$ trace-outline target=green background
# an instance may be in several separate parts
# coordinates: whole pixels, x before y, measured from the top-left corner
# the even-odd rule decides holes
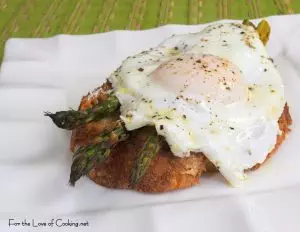
[[[2,56],[4,44],[7,39],[11,37],[48,37],[53,35],[62,33],[73,34],[84,34],[100,32],[118,29],[129,29],[134,30],[141,29],[145,29],[169,23],[178,24],[195,24],[207,22],[219,19],[230,18],[234,19],[255,18],[272,15],[289,14],[300,12],[300,0],[0,0],[0,61]]]

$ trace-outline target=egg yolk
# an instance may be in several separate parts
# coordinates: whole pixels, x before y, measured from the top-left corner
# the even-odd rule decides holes
[[[216,56],[203,54],[203,55],[191,55],[178,56],[162,64],[155,70],[151,73],[150,78],[156,83],[162,86],[166,89],[184,97],[191,97],[198,100],[212,102],[216,101],[225,104],[229,104],[246,99],[246,86],[242,81],[240,69],[230,61]]]

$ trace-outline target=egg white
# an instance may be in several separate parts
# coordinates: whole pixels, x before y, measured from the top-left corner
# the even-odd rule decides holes
[[[282,80],[257,33],[252,27],[233,23],[220,23],[209,26],[198,33],[172,36],[153,49],[148,50],[126,59],[122,64],[109,78],[112,83],[116,94],[121,104],[121,117],[129,131],[148,125],[156,126],[157,133],[165,137],[174,155],[182,157],[187,156],[192,152],[203,152],[210,161],[215,164],[224,177],[234,186],[239,185],[246,177],[244,170],[264,161],[267,155],[275,146],[277,136],[280,132],[278,124],[278,120],[283,110],[285,102]],[[208,54],[228,60],[239,68],[243,84],[246,90],[247,100],[236,101],[228,104],[215,100],[211,102],[192,96],[192,101],[182,98],[178,98],[178,92],[171,91],[165,86],[148,78],[162,65],[175,57],[186,56],[200,56],[204,54]]]

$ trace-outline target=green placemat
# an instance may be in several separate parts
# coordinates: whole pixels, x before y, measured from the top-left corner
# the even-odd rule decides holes
[[[265,16],[283,14],[290,14],[300,12],[300,0],[0,0],[0,62],[2,57],[4,44],[7,39],[11,37],[48,37],[53,35],[62,33],[75,34],[84,34],[100,32],[118,29],[129,29],[133,30],[150,28],[169,23],[178,24],[197,24],[225,18],[238,19],[263,17]]]

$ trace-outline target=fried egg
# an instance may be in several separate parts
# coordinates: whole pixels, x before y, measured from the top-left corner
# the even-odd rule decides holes
[[[253,27],[234,23],[219,23],[208,26],[198,33],[171,36],[156,47],[127,58],[122,64],[109,78],[121,105],[121,118],[124,122],[127,129],[132,130],[148,125],[155,126],[158,134],[164,137],[175,156],[185,157],[194,152],[202,152],[218,169],[231,185],[236,186],[246,179],[244,171],[265,160],[267,155],[275,147],[277,135],[281,133],[278,124],[278,120],[283,110],[285,102],[282,80],[258,35]]]

